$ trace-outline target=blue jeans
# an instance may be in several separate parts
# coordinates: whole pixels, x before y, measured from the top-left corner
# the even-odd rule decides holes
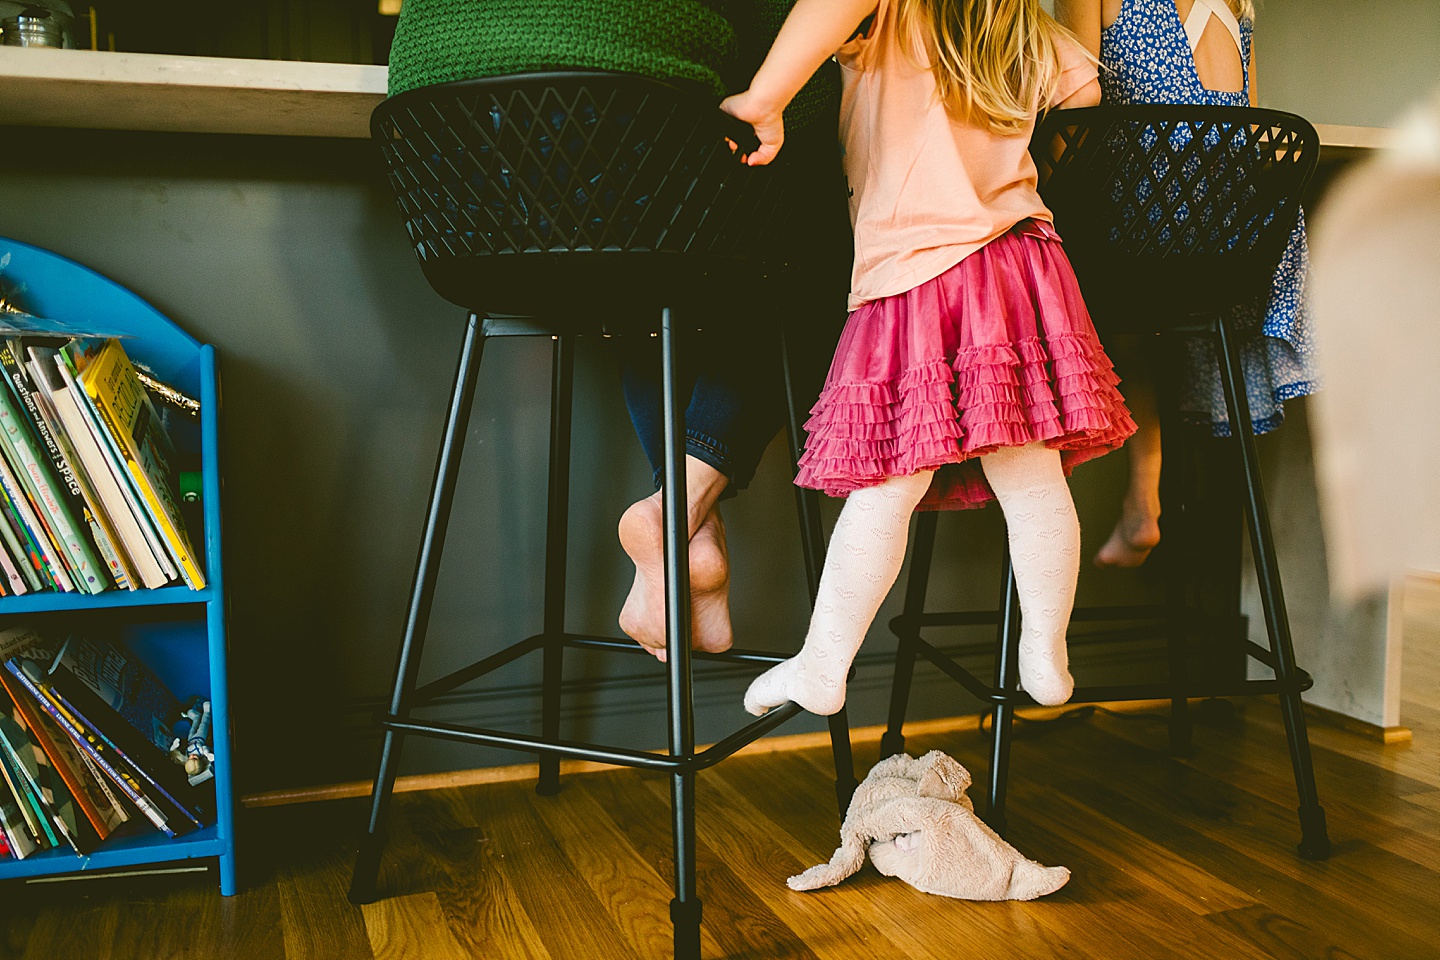
[[[687,333],[682,339],[679,374],[682,397],[689,397],[685,412],[685,452],[729,477],[727,492],[748,486],[766,446],[784,422],[784,402],[778,346],[756,335],[708,330]],[[657,490],[663,479],[664,447],[659,339],[641,333],[613,338],[619,354],[624,395],[634,428],[652,468]]]

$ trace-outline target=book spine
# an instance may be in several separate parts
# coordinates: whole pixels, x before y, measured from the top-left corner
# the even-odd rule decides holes
[[[61,478],[72,482],[81,494],[78,502],[72,500],[72,506],[83,513],[83,521],[100,556],[107,564],[111,577],[119,588],[133,590],[138,586],[134,564],[97,488],[97,480],[108,480],[108,475],[97,478],[89,470],[58,408],[54,388],[60,385],[58,374],[48,379],[42,360],[36,359],[24,363],[36,409],[57,449],[58,462],[67,465],[70,473]]]
[[[68,354],[62,350],[57,359],[57,369],[93,440],[105,458],[114,479],[150,549],[152,557],[158,564],[166,580],[179,579],[180,573],[174,566],[135,487],[116,443],[102,426],[97,412],[87,393],[75,378],[74,368]]]
[[[25,537],[7,497],[0,486],[0,535],[27,586],[31,591],[46,589],[50,585],[40,577],[35,565],[37,560],[28,547],[28,538]]]
[[[112,752],[118,765],[122,765],[133,781],[147,792],[153,789],[164,801],[197,827],[203,827],[203,823],[188,807],[175,797],[159,783],[142,767],[116,746],[98,725],[90,722],[88,717],[74,706],[59,690],[51,690],[58,704],[73,715],[81,725],[93,731],[107,749]]]
[[[0,738],[8,741],[15,765],[29,785],[37,801],[37,807],[55,831],[47,830],[55,841],[54,846],[62,839],[77,853],[82,853],[82,842],[75,829],[73,806],[64,785],[39,742],[39,738],[29,727],[17,704],[13,703],[8,693],[0,688]]]
[[[89,753],[81,750],[79,755],[89,775],[97,785],[103,794],[109,807],[119,813],[122,821],[129,821],[130,817],[126,808],[111,788],[111,782],[96,764]],[[62,731],[61,735],[69,738],[68,734]]]
[[[0,831],[4,832],[10,852],[18,859],[24,859],[37,849],[37,845],[28,832],[17,804],[18,800],[12,795],[6,782],[0,777]]]
[[[13,766],[8,741],[0,734],[0,778],[13,796],[25,827],[40,849],[48,849],[51,845],[45,831],[42,832],[43,814],[37,814],[34,802],[27,786]]]
[[[110,584],[100,570],[115,573],[105,552],[115,553],[105,533],[95,521],[79,475],[64,448],[63,437],[51,429],[55,418],[47,414],[45,401],[40,397],[23,365],[23,356],[15,340],[0,341],[0,366],[21,410],[27,417],[39,444],[35,452],[34,480],[42,495],[48,489],[53,502],[56,528],[63,538],[62,543],[74,571],[89,569],[93,572],[95,588],[88,591],[98,593]]]
[[[11,455],[4,430],[0,430],[0,486],[8,505],[13,509],[33,553],[37,571],[55,588],[68,592],[75,590],[63,563],[55,553],[46,530],[30,504],[25,488],[10,467]]]
[[[34,424],[17,408],[18,396],[7,366],[6,389],[0,389],[0,425],[15,455],[17,470],[27,482],[29,491],[80,591],[93,594],[109,588],[108,580],[85,535],[81,533],[56,480],[52,476],[50,464],[45,460],[27,423]],[[9,354],[8,345],[0,344],[0,366]]]
[[[7,761],[14,775],[15,783],[22,787],[40,829],[37,833],[43,832],[49,847],[59,847],[61,839],[55,832],[50,822],[52,814],[48,807],[38,784],[30,775],[19,755],[16,747],[4,733],[0,730],[0,747],[4,748]]]
[[[54,721],[33,702],[19,681],[12,676],[10,671],[0,668],[0,686],[4,687],[22,717],[85,817],[102,840],[108,837],[116,824],[123,821],[124,817],[120,816],[121,808],[110,807],[117,814],[113,821],[103,813],[81,778],[92,776],[84,757],[61,730],[53,726]],[[99,779],[93,781],[105,800],[110,795]],[[46,728],[46,722],[53,725]]]
[[[101,512],[107,517],[133,573],[132,582],[150,588],[164,586],[169,580],[156,559],[142,526],[146,520],[133,512],[121,483],[112,472],[107,456],[97,443],[69,387],[61,385],[53,391],[53,404],[88,475]]]
[[[17,677],[42,708],[81,749],[87,758],[117,786],[137,809],[155,826],[173,838],[175,833],[161,814],[128,779],[111,765],[98,745],[78,725],[73,718],[62,709],[37,685],[28,677],[15,661],[6,662],[7,669]]]
[[[9,594],[18,596],[30,592],[28,581],[21,573],[24,562],[17,559],[22,555],[7,522],[0,518],[0,547],[0,566],[3,570]]]
[[[169,460],[174,459],[170,442],[119,340],[109,339],[77,378],[99,414],[102,425],[111,433],[158,530],[187,583],[195,590],[203,589],[206,583],[188,539],[176,502]]]
[[[25,531],[13,506],[4,490],[3,484],[0,484],[0,534],[15,560],[22,576],[32,591],[49,589],[52,585],[46,578],[42,577],[39,568],[39,557],[32,549],[28,535]]]
[[[122,458],[136,489],[140,492],[149,515],[155,524],[162,540],[185,581],[193,590],[204,589],[205,581],[189,550],[185,536],[171,519],[150,479],[123,439],[126,435],[121,433],[110,411],[101,399],[91,396],[103,427],[119,440]]]
[[[109,574],[117,587],[126,590],[137,590],[134,562],[124,547],[124,541],[95,486],[95,479],[76,447],[75,441],[56,405],[55,388],[63,387],[58,374],[47,375],[45,365],[38,357],[27,361],[20,357],[39,416],[58,449],[60,461],[69,466],[69,474],[82,496],[73,506],[82,513],[82,518],[101,560],[108,564]]]

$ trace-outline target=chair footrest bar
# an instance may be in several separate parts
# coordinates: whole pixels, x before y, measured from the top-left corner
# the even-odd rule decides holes
[[[545,756],[557,756],[667,772],[693,772],[713,766],[792,718],[803,710],[798,704],[787,703],[731,734],[699,753],[691,756],[680,756],[563,740],[549,740],[531,735],[475,728],[435,721],[423,721],[387,716],[381,718],[382,728],[408,734],[498,747]]]
[[[407,734],[493,746],[541,755],[551,755],[668,772],[682,771],[695,761],[693,757],[679,757],[642,751],[561,740],[551,741],[530,735],[468,727],[435,721],[404,720],[386,716],[380,723],[383,728]]]
[[[701,752],[696,756],[693,770],[703,770],[715,765],[800,713],[803,708],[792,702],[771,710],[757,720],[724,738]]]
[[[912,637],[910,641],[916,645],[917,652],[963,686],[980,701],[993,705],[1037,706],[1033,698],[1020,691],[1006,692],[995,689],[921,638]],[[1293,685],[1276,679],[1264,680],[1238,680],[1186,691],[1185,696],[1190,698],[1263,695],[1271,693],[1302,692],[1313,687],[1313,678],[1303,671],[1297,671],[1298,675]],[[1068,703],[1080,704],[1097,702],[1170,699],[1176,694],[1173,686],[1166,682],[1076,688]]]
[[[527,638],[497,653],[418,688],[410,698],[410,706],[418,706],[429,702],[439,696],[485,675],[519,658],[543,648],[547,637],[543,634]],[[794,655],[736,648],[720,653],[692,652],[692,659],[704,661],[769,666],[782,662]],[[595,636],[565,634],[560,639],[566,647],[594,649],[620,653],[649,653],[635,641]]]
[[[542,647],[544,636],[532,636],[492,655],[416,689],[408,700],[411,705],[416,706],[426,703],[440,695],[470,682]]]
[[[718,653],[711,653],[695,650],[691,652],[692,660],[715,662],[750,664],[770,666],[781,662],[795,655],[738,648]],[[566,647],[603,650],[611,652],[650,654],[647,650],[634,641],[603,637],[566,634],[563,641]]]

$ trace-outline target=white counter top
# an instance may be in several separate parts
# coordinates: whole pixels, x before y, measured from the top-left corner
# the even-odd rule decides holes
[[[369,114],[387,93],[387,68],[382,66],[0,47],[0,124],[180,132],[255,134],[367,138]],[[1384,145],[1390,131],[1378,128],[1316,124],[1326,146],[1372,148]]]
[[[258,134],[367,138],[369,113],[386,96],[387,68],[382,66],[0,47],[0,124],[181,132]]]

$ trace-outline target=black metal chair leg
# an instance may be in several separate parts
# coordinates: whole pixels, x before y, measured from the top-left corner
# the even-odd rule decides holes
[[[1223,387],[1233,436],[1238,440],[1246,483],[1246,512],[1269,641],[1274,655],[1276,676],[1284,685],[1279,697],[1297,788],[1302,838],[1297,850],[1305,859],[1327,859],[1330,849],[1325,814],[1319,803],[1288,618],[1265,499],[1244,382],[1240,378],[1242,368],[1239,347],[1222,317],[1216,321]]]
[[[558,740],[563,676],[568,528],[568,510],[574,362],[574,336],[564,335],[553,338],[551,419],[543,631],[545,638],[542,671],[542,736],[549,741]],[[540,795],[553,795],[559,792],[559,757],[541,755],[536,791]]]
[[[684,458],[685,410],[678,373],[679,336],[669,307],[662,309],[661,327],[664,445],[664,482],[662,498],[666,592],[667,654],[669,707],[669,744],[671,756],[693,756],[695,748],[691,666],[691,610],[688,553],[689,532]],[[676,960],[699,960],[702,904],[696,892],[695,777],[693,771],[672,774],[672,802],[675,884],[671,913],[674,926],[674,948]]]
[[[995,687],[1007,693],[1014,693],[1018,687],[1018,653],[1021,629],[1021,616],[1012,560],[1007,545],[1002,562],[1002,614],[999,629],[998,655],[995,668]],[[987,811],[984,820],[1002,838],[1008,829],[1005,808],[1015,705],[1002,703],[996,705],[993,711],[991,760],[989,774]]]
[[[795,492],[809,597],[812,609],[816,600],[824,557],[824,540],[816,491],[795,486]],[[840,819],[844,819],[852,796],[858,785],[855,775],[847,711],[843,708],[828,718],[835,774],[835,789]],[[800,411],[790,352],[789,327],[782,322],[780,343],[787,412],[786,424],[793,476],[798,472],[798,463],[802,450]]]
[[[1193,754],[1192,726],[1187,697],[1189,688],[1188,657],[1190,617],[1187,607],[1186,543],[1187,531],[1186,469],[1178,398],[1173,384],[1163,376],[1157,387],[1161,419],[1162,467],[1160,482],[1160,499],[1162,504],[1160,561],[1163,569],[1167,615],[1166,635],[1168,650],[1171,708],[1169,727],[1170,753],[1178,757]]]
[[[915,642],[919,638],[921,617],[924,612],[937,528],[937,514],[924,511],[917,520],[902,617],[903,627],[897,634],[897,647],[887,728],[881,739],[880,750],[881,759],[903,753],[905,746],[903,727],[907,711],[917,653]]]
[[[468,316],[437,463],[395,677],[389,711],[391,718],[408,718],[410,697],[416,686],[422,652],[439,570],[484,343],[477,314]],[[368,903],[376,900],[376,881],[384,844],[385,829],[404,736],[393,730],[385,731],[380,760],[372,792],[370,813],[357,855],[349,895],[351,903]]]

